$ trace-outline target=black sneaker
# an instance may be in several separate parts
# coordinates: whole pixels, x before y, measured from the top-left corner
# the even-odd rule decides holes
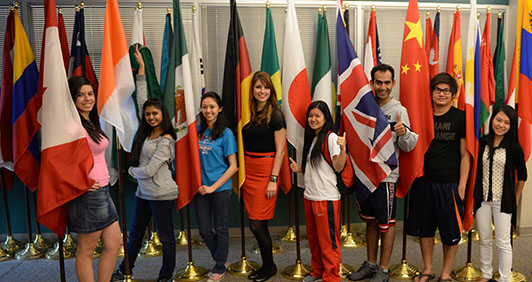
[[[349,279],[353,281],[357,281],[373,277],[378,269],[374,266],[371,266],[366,260],[361,267],[355,272],[352,273],[348,275],[348,279]]]
[[[119,270],[121,269],[116,269],[114,273],[112,274],[111,279],[110,281],[112,282],[119,281],[123,281],[125,279],[125,275]]]

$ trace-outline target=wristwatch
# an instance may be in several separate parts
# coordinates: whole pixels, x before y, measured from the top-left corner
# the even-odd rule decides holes
[[[278,176],[276,175],[271,175],[270,178],[270,182],[276,183],[278,180]]]

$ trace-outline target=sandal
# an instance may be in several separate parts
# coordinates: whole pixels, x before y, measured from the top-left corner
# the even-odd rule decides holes
[[[420,274],[414,277],[414,281],[419,282],[422,282],[420,281],[424,278],[427,278],[423,281],[425,282],[429,282],[435,278],[435,275],[432,273],[420,273]],[[444,281],[447,282],[449,281]],[[417,277],[417,281],[416,280]]]
[[[452,282],[451,278],[443,279],[440,277],[438,280],[438,282]]]

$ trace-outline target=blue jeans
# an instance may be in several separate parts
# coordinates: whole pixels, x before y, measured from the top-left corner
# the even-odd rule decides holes
[[[128,246],[127,244],[130,270],[132,270],[136,259],[140,250],[146,228],[152,216],[153,215],[159,237],[163,247],[163,262],[159,274],[159,278],[172,278],[176,262],[176,245],[174,236],[173,215],[176,205],[176,200],[170,200],[162,201],[146,200],[135,197],[132,222],[129,233]],[[125,273],[125,260],[119,265],[120,272]]]
[[[205,242],[216,264],[212,271],[214,273],[224,273],[226,269],[225,264],[227,261],[229,247],[228,216],[228,208],[232,190],[222,191],[204,195],[198,194],[194,197],[195,205],[196,217],[199,230],[201,236]],[[213,230],[211,218],[211,212],[214,216],[214,232]]]

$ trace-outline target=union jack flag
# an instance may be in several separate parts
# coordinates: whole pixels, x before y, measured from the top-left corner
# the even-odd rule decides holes
[[[357,201],[360,205],[378,186],[380,182],[390,174],[392,170],[396,168],[398,164],[389,123],[376,101],[360,61],[347,34],[342,14],[342,0],[337,0],[337,43],[338,65],[338,99],[341,103],[343,128],[347,137],[347,145],[350,150],[350,157],[355,173],[355,180],[357,195]]]

